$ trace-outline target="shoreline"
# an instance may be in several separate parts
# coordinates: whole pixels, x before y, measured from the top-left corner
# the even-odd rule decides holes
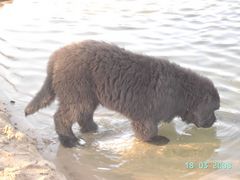
[[[36,142],[25,134],[19,131],[11,125],[10,120],[9,121],[10,116],[6,108],[3,103],[0,103],[0,180],[11,180],[15,179],[22,180],[34,179],[55,180],[66,180],[65,176],[61,173],[57,171],[56,166],[51,162],[43,158],[38,151],[36,147]]]

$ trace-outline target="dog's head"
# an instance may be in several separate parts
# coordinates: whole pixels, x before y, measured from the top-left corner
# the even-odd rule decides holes
[[[216,89],[214,87],[214,91],[213,91],[210,93],[206,93],[197,104],[193,107],[186,110],[186,112],[183,117],[183,120],[187,122],[188,123],[192,123],[196,125],[198,127],[206,128],[211,127],[216,120],[216,118],[214,112],[215,111],[220,108],[220,100],[219,95]]]

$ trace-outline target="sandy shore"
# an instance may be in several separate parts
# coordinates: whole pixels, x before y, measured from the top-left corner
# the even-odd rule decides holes
[[[34,180],[32,179],[51,180],[61,180],[66,179],[61,173],[57,172],[56,168],[54,164],[44,159],[39,153],[36,148],[35,143],[32,139],[16,129],[10,124],[9,120],[9,116],[6,109],[1,102],[0,105],[0,180],[11,180],[15,179],[20,180]]]

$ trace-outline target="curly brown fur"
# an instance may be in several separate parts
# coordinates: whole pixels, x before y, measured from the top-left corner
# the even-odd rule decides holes
[[[136,136],[144,141],[150,141],[158,135],[157,124],[162,121],[169,122],[175,117],[178,116],[188,123],[193,123],[200,127],[210,127],[216,119],[214,115],[214,111],[219,108],[220,99],[217,91],[212,82],[208,79],[180,66],[163,59],[142,55],[136,54],[108,43],[89,40],[66,46],[54,52],[50,59],[48,66],[48,74],[45,83],[40,91],[30,103],[25,110],[26,116],[51,103],[56,96],[59,101],[59,108],[54,117],[55,124],[57,133],[61,142],[65,146],[72,147],[77,141],[72,131],[72,123],[77,122],[81,126],[81,132],[97,131],[97,125],[93,120],[93,114],[97,106],[101,104],[106,107],[121,113],[127,117],[132,121],[132,126]]]

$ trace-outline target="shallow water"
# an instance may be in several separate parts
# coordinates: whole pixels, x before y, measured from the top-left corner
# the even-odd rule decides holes
[[[0,7],[0,100],[6,103],[12,115],[11,120],[16,127],[37,139],[39,149],[46,158],[54,161],[59,169],[70,179],[199,179],[228,178],[236,179],[240,178],[240,79],[240,4],[238,0],[223,1],[219,0],[198,1],[184,0],[163,1],[111,0],[98,1],[94,0],[86,1],[54,0],[50,1],[44,0],[40,1],[34,0],[23,1],[15,0],[14,2]],[[101,107],[96,112],[94,118],[99,125],[99,133],[81,135],[78,131],[78,126],[74,127],[76,134],[83,137],[87,142],[86,147],[67,149],[59,146],[53,123],[52,116],[56,108],[56,103],[28,118],[24,118],[23,109],[41,86],[45,77],[46,65],[50,54],[57,48],[74,41],[79,41],[85,39],[93,39],[116,43],[120,46],[135,52],[149,55],[165,57],[181,65],[192,69],[197,72],[210,78],[218,88],[221,98],[221,108],[216,114],[218,120],[211,129],[198,129],[192,125],[186,125],[178,119],[169,124],[163,124],[159,129],[159,134],[170,138],[170,143],[164,146],[156,146],[143,143],[135,139],[128,121],[125,117]],[[217,162],[221,163],[227,167],[215,167]],[[208,168],[203,168],[204,162],[208,162]],[[191,161],[196,166],[191,169]],[[9,101],[14,100],[15,104]]]

